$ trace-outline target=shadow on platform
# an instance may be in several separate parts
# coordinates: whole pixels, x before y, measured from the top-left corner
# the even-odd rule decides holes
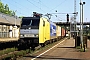
[[[74,47],[56,47],[59,48],[76,48]]]

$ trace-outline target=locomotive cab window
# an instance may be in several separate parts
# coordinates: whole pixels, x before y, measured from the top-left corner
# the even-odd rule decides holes
[[[25,26],[23,25],[28,26],[39,26],[40,19],[38,18],[26,18],[22,19],[22,24],[20,25]]]

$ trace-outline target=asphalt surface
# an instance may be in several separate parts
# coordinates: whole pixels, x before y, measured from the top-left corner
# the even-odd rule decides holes
[[[90,46],[90,41],[88,40],[87,44],[87,48],[86,52],[80,52],[78,48],[77,50],[75,47],[75,41],[72,37],[71,39],[65,39],[57,44],[51,48],[44,51],[39,52],[33,55],[26,56],[16,60],[90,60],[90,47],[89,44]]]

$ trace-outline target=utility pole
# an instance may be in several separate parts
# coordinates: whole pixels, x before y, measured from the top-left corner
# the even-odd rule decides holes
[[[16,26],[16,13],[14,17],[15,17],[15,28]],[[17,11],[16,9],[15,14]]]
[[[81,43],[81,47],[83,47],[83,42],[82,33],[81,28],[82,30],[81,26],[82,16],[81,17],[82,13],[81,8],[82,10],[81,2],[82,4],[81,0],[80,1],[80,37]]]
[[[75,33],[74,31],[74,37],[77,36],[77,32],[76,31],[77,29],[76,24],[77,26],[76,19],[76,15],[78,14],[74,14],[74,29]],[[74,0],[74,13],[76,13],[76,0]]]
[[[80,35],[81,41],[81,47],[83,48],[84,47],[83,44],[83,6],[85,3],[84,1],[83,4],[81,0],[80,1],[80,31],[81,37]]]

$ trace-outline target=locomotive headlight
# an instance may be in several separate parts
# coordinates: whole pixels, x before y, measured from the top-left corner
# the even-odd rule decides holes
[[[40,36],[38,35],[37,33],[36,37]]]
[[[19,35],[22,37],[24,35]]]
[[[22,37],[23,37],[23,35],[19,35]]]

